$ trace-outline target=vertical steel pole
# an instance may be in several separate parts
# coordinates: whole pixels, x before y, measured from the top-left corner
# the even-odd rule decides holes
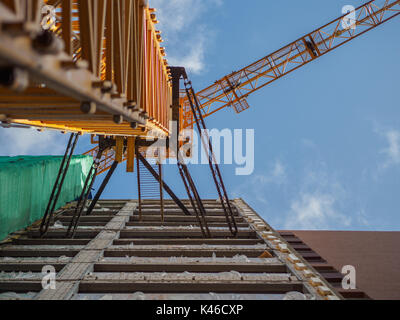
[[[140,172],[139,153],[138,139],[135,144],[135,149],[137,168],[137,177],[138,193],[139,211],[139,221],[142,221],[142,208],[141,189]]]
[[[159,167],[159,178],[160,196],[160,202],[161,218],[163,224],[165,220],[164,213],[164,205],[163,188],[163,177],[162,168],[161,157],[160,157],[158,165]]]

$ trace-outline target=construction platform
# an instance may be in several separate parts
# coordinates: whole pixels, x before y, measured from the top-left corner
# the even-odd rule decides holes
[[[204,239],[195,216],[187,216],[173,201],[164,201],[164,222],[160,222],[160,201],[147,200],[142,203],[142,220],[139,222],[138,203],[134,200],[99,201],[92,216],[83,216],[74,239],[66,239],[65,234],[73,213],[69,206],[58,211],[45,238],[40,237],[38,223],[27,229],[12,235],[0,248],[0,299],[58,300],[117,299],[152,300],[195,299],[210,300],[218,299],[231,300],[245,299],[272,300],[290,299],[331,300],[343,299],[342,295],[300,254],[241,199],[231,200],[239,233],[233,238],[227,227],[221,204],[215,200],[204,200],[207,221],[212,237]],[[45,266],[52,266],[56,272],[55,289],[43,289],[43,272]],[[189,201],[184,201],[185,205],[189,207]]]

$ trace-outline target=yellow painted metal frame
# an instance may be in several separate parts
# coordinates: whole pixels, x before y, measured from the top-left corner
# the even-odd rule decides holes
[[[113,136],[165,137],[169,135],[170,106],[172,101],[172,91],[165,57],[165,49],[161,47],[162,38],[156,27],[157,22],[154,9],[150,9],[145,0],[29,0],[0,0],[0,11],[7,12],[7,18],[0,16],[0,24],[2,28],[0,35],[0,59],[29,72],[30,76],[29,88],[21,92],[15,92],[5,88],[0,88],[0,118],[6,121],[71,132],[77,132]],[[35,51],[32,47],[33,36],[40,31],[42,4],[56,6],[57,22],[52,31],[65,43],[65,50],[50,55]],[[80,109],[83,102],[93,102],[97,107],[95,112],[85,113]],[[20,33],[16,33],[8,26],[20,24]],[[111,82],[113,89],[106,92],[102,90],[106,86],[110,87]],[[138,124],[138,128],[134,129],[130,126],[133,122]],[[27,28],[35,27],[34,33]]]

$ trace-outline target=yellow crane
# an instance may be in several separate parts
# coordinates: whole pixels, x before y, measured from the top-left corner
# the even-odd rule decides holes
[[[250,95],[279,79],[334,50],[399,15],[400,11],[400,0],[371,0],[352,11],[303,36],[274,52],[237,71],[225,76],[206,88],[195,93],[204,119],[227,107],[233,108],[238,114],[249,108],[246,98]],[[181,129],[193,128],[194,122],[194,117],[187,97],[181,99],[182,106],[179,117]],[[116,153],[111,149],[103,156],[97,173],[101,174],[109,169]],[[96,147],[87,153],[96,155],[98,148]]]
[[[155,9],[149,8],[147,0],[0,0],[0,75],[0,121],[9,124],[13,123],[72,132],[40,229],[42,237],[47,232],[79,134],[92,134],[92,143],[97,145],[87,153],[93,155],[94,161],[85,182],[67,233],[67,237],[74,237],[78,224],[87,204],[96,175],[109,171],[86,213],[90,214],[119,163],[127,160],[127,172],[134,172],[134,158],[138,167],[138,186],[140,186],[139,160],[159,183],[160,201],[164,189],[187,216],[192,214],[162,179],[162,171],[156,172],[146,160],[142,149],[152,144],[145,141],[151,139],[169,142],[166,156],[177,156],[179,169],[191,203],[204,237],[211,237],[205,218],[205,208],[187,167],[179,156],[175,138],[180,130],[196,127],[202,136],[205,131],[205,118],[227,107],[232,107],[238,114],[249,108],[247,97],[271,83],[386,22],[400,14],[400,0],[372,0],[243,68],[221,78],[196,94],[183,67],[168,67],[161,32],[156,29],[157,21]],[[208,154],[210,168],[228,226],[233,236],[239,232],[218,165],[215,160],[210,139],[207,135],[202,141]],[[186,97],[180,96],[179,87],[182,77],[185,83]],[[41,19],[44,7],[49,14]],[[176,131],[171,121],[177,121]],[[139,191],[139,217],[141,212]]]

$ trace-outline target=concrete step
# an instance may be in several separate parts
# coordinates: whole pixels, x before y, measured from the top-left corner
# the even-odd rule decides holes
[[[179,215],[166,215],[164,221],[167,222],[190,222],[194,223],[198,221],[197,217],[195,215],[191,216]],[[210,222],[215,222],[226,223],[226,217],[224,216],[206,216],[206,221],[212,223]],[[144,222],[153,222],[155,221],[160,222],[161,220],[161,216],[159,215],[143,215],[142,220]],[[139,215],[135,215],[131,217],[130,221],[133,222],[139,222]],[[238,216],[234,218],[237,223],[243,223],[244,219]]]
[[[263,254],[265,250],[243,249],[238,249],[230,248],[228,249],[221,249],[217,250],[207,249],[200,250],[182,249],[178,250],[170,249],[159,250],[155,249],[154,250],[146,249],[107,249],[104,253],[104,257],[213,257],[214,255],[217,257],[233,257],[239,255],[244,255],[253,258],[257,258]]]
[[[139,245],[162,245],[160,244],[172,245],[176,244],[181,245],[191,245],[196,244],[200,245],[205,244],[212,245],[210,244],[221,245],[245,245],[264,244],[265,242],[260,239],[178,239],[165,239],[157,238],[153,239],[131,238],[132,239],[126,238],[128,239],[119,239],[114,241],[114,245],[128,245],[132,243]]]
[[[133,238],[203,238],[201,231],[193,230],[185,230],[177,231],[161,230],[145,231],[127,230],[123,230],[120,234],[120,239]],[[257,238],[256,232],[252,231],[239,231],[236,237],[240,239]],[[212,231],[212,238],[228,238],[232,237],[231,232],[225,231]]]
[[[153,221],[155,222],[128,222],[125,226],[132,227],[148,226],[151,227],[160,227],[162,226],[167,227],[171,227],[192,226],[198,226],[198,225],[197,221],[183,222],[159,222]],[[223,222],[207,222],[208,227],[226,227],[227,224]],[[237,227],[246,228],[244,227],[249,227],[249,223],[237,223]]]
[[[304,292],[304,287],[302,283],[294,281],[286,282],[274,282],[262,281],[258,282],[254,281],[249,282],[243,281],[197,281],[199,282],[191,281],[169,282],[152,281],[154,282],[123,279],[119,276],[114,279],[102,280],[86,280],[81,282],[79,288],[79,292],[83,294],[88,293],[130,293],[134,292],[153,293],[207,293],[211,292],[218,293],[280,293],[284,293],[292,291]]]
[[[94,267],[94,272],[175,272],[228,272],[232,271],[248,273],[284,273],[288,271],[285,265],[276,261],[272,262],[268,264],[235,262],[234,261],[222,263],[212,262],[214,261],[206,262],[185,262],[180,260],[179,263],[160,261],[153,259],[146,263],[142,262],[135,263],[127,262],[129,263],[117,262],[106,262],[96,263]]]

